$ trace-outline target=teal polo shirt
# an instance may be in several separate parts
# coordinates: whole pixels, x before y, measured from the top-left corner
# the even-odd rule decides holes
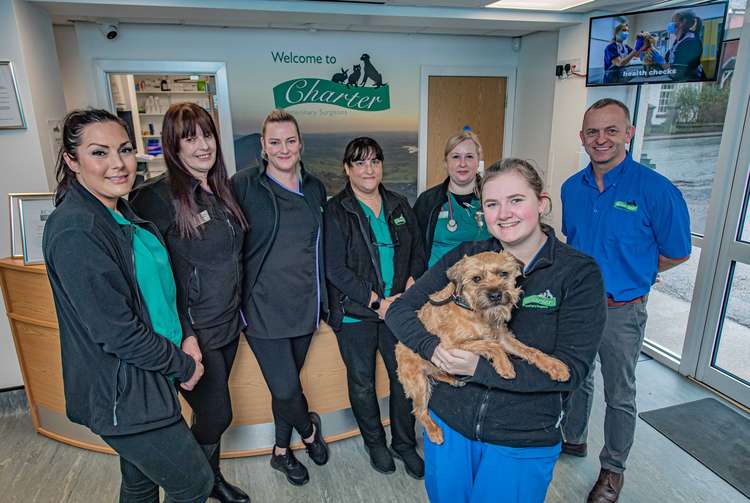
[[[175,345],[180,348],[183,335],[176,305],[176,287],[167,250],[156,236],[147,230],[130,222],[122,215],[109,209],[117,224],[131,226],[134,230],[132,243],[134,256],[136,280],[144,301],[154,331],[167,339]]]
[[[360,201],[358,201],[364,213],[367,218],[374,237],[375,243],[372,243],[377,247],[380,259],[379,263],[380,271],[384,284],[384,294],[386,297],[390,296],[394,275],[394,266],[395,250],[389,228],[385,213],[381,207],[380,215],[376,216],[372,210],[365,204]],[[356,323],[362,320],[347,316],[344,316],[342,323]]]
[[[593,257],[601,268],[608,296],[616,301],[628,301],[648,294],[658,272],[658,255],[676,259],[689,256],[691,251],[690,219],[687,206],[682,194],[668,179],[654,170],[634,161],[628,152],[624,160],[604,175],[604,192],[599,191],[591,164],[568,179],[561,188],[562,208],[562,231],[571,246]]]

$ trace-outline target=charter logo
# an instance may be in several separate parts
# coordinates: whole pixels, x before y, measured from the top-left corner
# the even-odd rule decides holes
[[[290,80],[277,85],[273,89],[275,104],[276,108],[285,108],[296,105],[311,103],[328,104],[359,111],[382,111],[390,108],[389,85],[383,82],[382,76],[371,63],[369,54],[363,54],[360,58],[364,65],[353,65],[350,75],[348,69],[341,68],[341,72],[334,74],[330,80],[318,78],[302,78]],[[367,87],[368,79],[372,82],[372,87]]]

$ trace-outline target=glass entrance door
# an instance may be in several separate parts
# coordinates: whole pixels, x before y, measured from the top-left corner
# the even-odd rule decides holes
[[[750,405],[750,183],[750,103],[744,100],[745,114],[739,114],[739,147],[735,154],[725,157],[734,161],[734,175],[727,183],[731,188],[725,223],[723,228],[714,278],[709,299],[705,327],[695,375],[697,379],[722,392],[746,406]]]

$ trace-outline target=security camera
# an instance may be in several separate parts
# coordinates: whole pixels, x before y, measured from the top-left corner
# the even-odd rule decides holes
[[[99,29],[105,37],[109,40],[113,40],[117,38],[119,34],[119,23],[116,21],[109,20],[105,21],[99,21]]]

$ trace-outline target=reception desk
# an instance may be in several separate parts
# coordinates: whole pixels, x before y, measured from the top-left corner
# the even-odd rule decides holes
[[[21,259],[0,259],[0,282],[34,426],[37,432],[58,441],[86,449],[112,453],[111,449],[85,427],[70,422],[66,417],[61,366],[59,332],[51,290],[43,265],[24,266]],[[243,337],[240,344],[230,379],[230,390],[232,398],[233,422],[222,438],[222,456],[227,457],[249,456],[269,453],[274,443],[274,428],[271,410],[271,397],[254,356]],[[330,442],[359,434],[348,400],[345,367],[341,359],[334,333],[328,326],[323,325],[313,339],[301,377],[302,384],[311,409],[321,414],[325,438]],[[377,390],[383,416],[387,417],[388,378],[382,361],[378,355],[377,368]],[[191,412],[186,403],[182,401],[184,418],[190,423]],[[301,443],[295,433],[293,447],[301,447]]]

